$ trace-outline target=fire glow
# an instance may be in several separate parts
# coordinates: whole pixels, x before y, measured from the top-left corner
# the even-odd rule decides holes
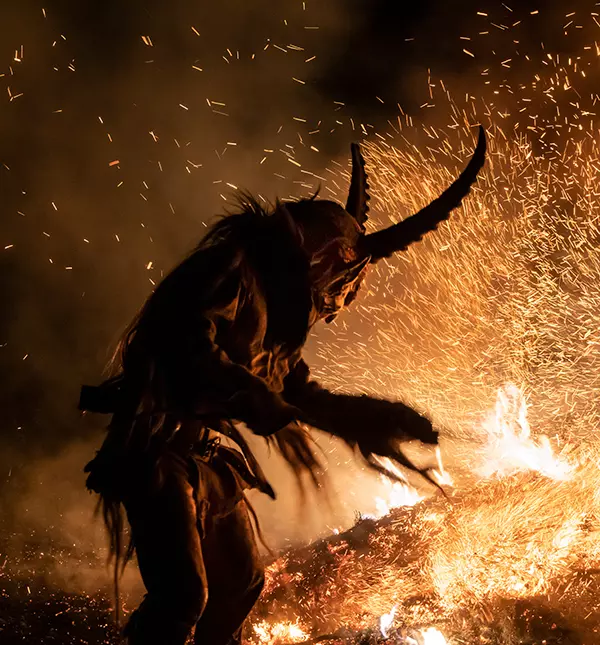
[[[358,388],[393,397],[406,392],[446,428],[445,440],[459,442],[470,477],[449,491],[450,499],[426,498],[407,484],[384,482],[385,493],[375,493],[378,523],[359,547],[342,536],[326,545],[327,557],[316,549],[303,555],[317,560],[311,565],[292,555],[271,581],[272,588],[290,586],[284,606],[273,592],[264,596],[276,616],[298,622],[307,635],[332,634],[332,643],[358,643],[366,631],[395,644],[472,642],[511,643],[505,630],[514,628],[510,602],[551,602],[557,621],[584,597],[587,617],[598,609],[596,588],[584,572],[597,570],[600,565],[600,447],[578,439],[600,422],[596,403],[600,372],[597,367],[600,254],[598,247],[600,201],[594,163],[599,156],[595,140],[588,139],[576,149],[586,156],[568,157],[569,145],[560,161],[536,157],[525,138],[506,139],[498,126],[491,122],[491,155],[484,176],[465,205],[462,216],[385,269],[376,281],[386,293],[372,292],[357,309],[370,343],[352,345],[349,356],[335,340],[322,351],[331,364],[368,365],[368,369],[350,375]],[[452,175],[445,166],[378,141],[366,147],[372,169],[374,200],[382,212],[399,212],[406,196],[419,196],[407,209],[412,212],[431,199]],[[455,134],[439,136],[438,156],[452,157]],[[437,478],[448,488],[457,468],[440,461]],[[576,186],[577,226],[564,200],[571,186]],[[564,163],[572,172],[560,190],[548,183],[548,176],[565,176]],[[382,322],[376,315],[383,294],[390,309]],[[456,122],[456,130],[467,136],[469,130]],[[471,617],[466,628],[462,617],[466,611]],[[500,194],[510,186],[510,200]],[[338,376],[325,374],[335,385]]]
[[[573,466],[556,455],[547,436],[541,435],[532,439],[527,413],[526,401],[520,390],[513,384],[508,384],[499,390],[495,410],[483,424],[487,439],[482,466],[477,469],[481,477],[504,476],[521,471],[534,471],[555,480],[567,480],[573,475]]]
[[[597,67],[598,47],[589,45],[573,59],[544,54],[546,70],[537,65],[534,79],[509,86],[514,113],[494,98],[454,101],[442,83],[430,83],[431,103],[453,115],[445,126],[429,125],[417,135],[407,114],[365,145],[373,196],[373,211],[393,221],[418,210],[447,185],[472,142],[471,125],[482,121],[491,137],[487,167],[460,214],[415,248],[380,270],[347,327],[361,327],[362,342],[346,345],[335,337],[320,350],[325,361],[348,369],[322,373],[329,383],[342,388],[349,379],[359,390],[386,396],[406,396],[443,426],[442,440],[459,444],[462,462],[444,461],[456,484],[449,501],[436,497],[411,502],[408,484],[378,495],[378,515],[390,511],[376,526],[358,525],[347,536],[287,557],[295,576],[286,595],[297,603],[293,611],[268,592],[265,599],[278,612],[299,618],[309,634],[338,634],[337,643],[359,643],[365,631],[393,643],[422,642],[426,633],[433,643],[475,643],[571,642],[566,624],[585,642],[597,642],[600,588],[594,572],[600,568],[600,445],[594,438],[600,423],[600,370],[598,366],[600,293],[600,192],[598,188],[599,132],[594,110],[597,100],[582,80],[584,69]],[[347,626],[355,636],[339,635],[338,626]],[[284,585],[285,566],[273,579]]]
[[[300,643],[307,640],[307,634],[296,624],[287,622],[273,623],[263,622],[253,625],[253,629],[258,639],[258,643],[268,645],[279,642],[294,643]]]
[[[475,613],[487,603],[505,599],[529,598],[556,592],[562,584],[576,592],[576,567],[594,568],[600,564],[600,506],[598,458],[594,450],[580,451],[573,460],[555,453],[550,440],[534,437],[528,424],[526,402],[520,390],[510,383],[499,390],[497,400],[482,426],[488,440],[479,457],[481,478],[466,491],[455,491],[448,502],[437,497],[426,499],[406,485],[389,484],[389,500],[380,500],[380,509],[401,508],[406,517],[388,522],[373,530],[367,542],[369,553],[351,548],[348,542],[330,543],[326,548],[328,561],[315,580],[320,557],[317,551],[309,551],[304,562],[289,557],[276,561],[270,570],[272,576],[267,593],[267,605],[288,613],[285,620],[269,625],[263,621],[255,628],[259,644],[271,645],[309,641],[331,631],[331,643],[361,643],[359,635],[353,640],[349,634],[379,633],[387,644],[444,645],[454,642],[434,625],[443,620],[453,632],[453,621],[464,609]],[[287,586],[286,597],[295,597],[300,610],[293,620],[289,602],[279,605],[276,591]],[[313,598],[327,598],[324,605]],[[311,557],[318,561],[309,565]]]

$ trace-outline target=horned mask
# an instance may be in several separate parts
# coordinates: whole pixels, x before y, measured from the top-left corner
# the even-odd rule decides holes
[[[304,249],[311,259],[312,285],[319,301],[318,306],[322,317],[330,323],[338,311],[353,300],[368,266],[399,251],[407,249],[409,245],[422,239],[425,234],[436,229],[465,198],[484,164],[486,151],[486,139],[484,130],[480,126],[477,143],[473,156],[459,177],[436,199],[420,211],[390,227],[371,233],[366,232],[366,224],[368,217],[369,185],[364,161],[359,144],[351,144],[352,168],[350,188],[345,208],[333,201],[317,199],[286,203],[284,209],[292,227],[297,227],[299,238]]]

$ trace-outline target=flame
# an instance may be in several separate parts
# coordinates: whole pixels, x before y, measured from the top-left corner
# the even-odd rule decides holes
[[[301,643],[309,639],[308,634],[299,626],[298,622],[293,623],[289,621],[285,621],[270,623],[263,620],[253,625],[253,630],[258,638],[257,645],[276,645],[280,643]]]
[[[527,408],[522,391],[510,384],[499,389],[497,403],[485,429],[489,434],[486,450],[488,478],[452,496],[451,503],[436,496],[415,504],[417,493],[407,485],[383,480],[389,495],[380,502],[379,512],[395,506],[414,506],[373,528],[367,527],[368,543],[360,529],[351,539],[332,542],[325,548],[313,549],[274,567],[273,587],[292,584],[299,602],[294,608],[274,595],[269,601],[269,610],[299,629],[298,640],[308,633],[331,633],[342,626],[358,634],[375,630],[392,643],[396,637],[414,645],[446,645],[459,628],[452,618],[491,602],[541,597],[563,597],[566,588],[573,595],[584,593],[589,580],[581,578],[580,572],[600,569],[600,445],[568,446],[556,455],[550,444],[533,436],[527,420]],[[277,634],[285,633],[287,641],[293,642],[282,627],[275,627],[276,632],[263,631],[262,640],[254,645],[276,645]],[[411,629],[410,625],[428,625],[441,620],[447,621],[448,638],[434,627]],[[399,612],[410,636],[395,634]],[[426,603],[414,602],[414,598],[428,598]]]
[[[383,637],[387,639],[389,634],[389,630],[393,623],[398,605],[394,605],[389,613],[384,614],[380,617],[379,624],[380,631]]]
[[[432,475],[440,486],[447,486],[452,487],[454,486],[454,482],[450,474],[446,471],[444,467],[442,458],[441,449],[439,446],[436,446],[435,452],[438,465],[438,469],[432,471]]]
[[[407,635],[404,641],[411,645],[449,645],[442,633],[437,629],[432,627],[419,631],[419,641]],[[380,617],[379,622],[380,632],[384,639],[390,638],[390,630],[394,621],[398,605],[394,605],[389,613],[384,614]]]
[[[483,428],[487,435],[487,444],[484,449],[484,462],[478,469],[478,473],[485,478],[496,476],[505,476],[521,471],[535,471],[553,480],[563,481],[569,479],[573,473],[573,465],[556,455],[547,436],[542,435],[533,439],[527,416],[527,403],[523,393],[515,384],[509,383],[498,390],[495,408],[483,424]]]
[[[443,634],[437,629],[433,627],[430,627],[420,632],[423,638],[422,643],[424,645],[449,645]]]
[[[397,482],[393,482],[387,478],[383,477],[381,479],[382,483],[387,490],[387,494],[385,498],[379,496],[375,498],[376,514],[368,516],[374,519],[379,519],[389,514],[391,510],[402,507],[408,507],[416,505],[425,498],[416,489],[405,483]]]
[[[574,464],[556,454],[548,437],[544,435],[532,436],[527,414],[527,400],[521,389],[511,382],[498,389],[495,407],[488,415],[481,427],[487,440],[482,452],[482,464],[476,468],[476,473],[485,479],[508,476],[517,472],[536,472],[555,481],[565,481],[573,476]],[[376,513],[364,516],[374,519],[379,519],[390,513],[393,509],[415,505],[426,498],[407,483],[395,482],[381,476],[381,482],[387,490],[385,496],[375,496]],[[450,474],[444,468],[440,447],[435,450],[438,466],[432,473],[434,477],[440,485],[453,486],[454,482]],[[397,469],[392,462],[386,459],[388,468],[402,477],[402,472]]]

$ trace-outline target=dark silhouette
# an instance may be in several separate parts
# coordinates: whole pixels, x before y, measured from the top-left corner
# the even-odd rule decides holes
[[[408,246],[438,225],[466,196],[485,160],[485,136],[481,128],[475,154],[463,173],[437,200],[415,215],[388,229],[366,235],[368,183],[359,146],[352,145],[353,171],[347,206],[315,198],[277,204],[268,210],[248,195],[241,196],[239,211],[220,220],[187,259],[174,269],[157,287],[126,332],[114,361],[114,376],[97,388],[83,387],[81,409],[113,414],[105,441],[94,460],[86,466],[88,488],[100,494],[115,560],[115,577],[135,551],[148,594],[127,625],[126,634],[131,645],[182,645],[195,626],[195,642],[216,645],[240,643],[242,625],[262,590],[263,573],[244,490],[255,487],[274,498],[275,494],[233,420],[240,421],[275,445],[301,482],[306,474],[318,489],[323,482],[323,471],[304,423],[338,436],[359,451],[373,468],[388,473],[376,458],[385,456],[416,471],[400,450],[400,442],[414,439],[436,445],[438,437],[429,420],[403,403],[358,396],[331,393],[312,381],[301,353],[310,329],[320,318],[329,322],[354,299],[370,264]],[[128,548],[122,542],[123,506],[132,531]],[[240,450],[220,446],[220,436],[231,438]]]

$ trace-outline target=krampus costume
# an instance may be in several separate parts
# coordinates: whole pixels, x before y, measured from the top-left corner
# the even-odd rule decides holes
[[[308,333],[319,319],[330,321],[353,300],[369,265],[406,247],[437,227],[467,194],[485,160],[485,136],[481,129],[476,150],[464,172],[437,200],[412,217],[377,233],[366,234],[368,186],[359,146],[352,145],[352,178],[347,206],[316,198],[277,204],[269,212],[248,196],[242,197],[240,211],[219,221],[194,251],[161,282],[127,330],[117,355],[115,376],[98,387],[83,386],[80,408],[113,415],[107,436],[95,459],[86,466],[88,488],[99,493],[117,564],[126,562],[135,550],[147,594],[124,630],[131,645],[182,645],[195,629],[195,643],[210,645],[240,644],[242,624],[262,591],[263,573],[244,490],[254,487],[274,498],[275,494],[233,421],[243,422],[250,430],[274,443],[300,479],[306,472],[318,486],[321,468],[302,422],[341,438],[359,451],[374,469],[384,469],[377,457],[387,457],[414,469],[400,450],[399,442],[414,439],[433,445],[438,441],[430,421],[402,403],[329,392],[310,379],[309,370],[301,355]],[[131,538],[128,549],[122,543],[122,506],[126,511]],[[219,444],[222,437],[238,446],[239,450]]]

